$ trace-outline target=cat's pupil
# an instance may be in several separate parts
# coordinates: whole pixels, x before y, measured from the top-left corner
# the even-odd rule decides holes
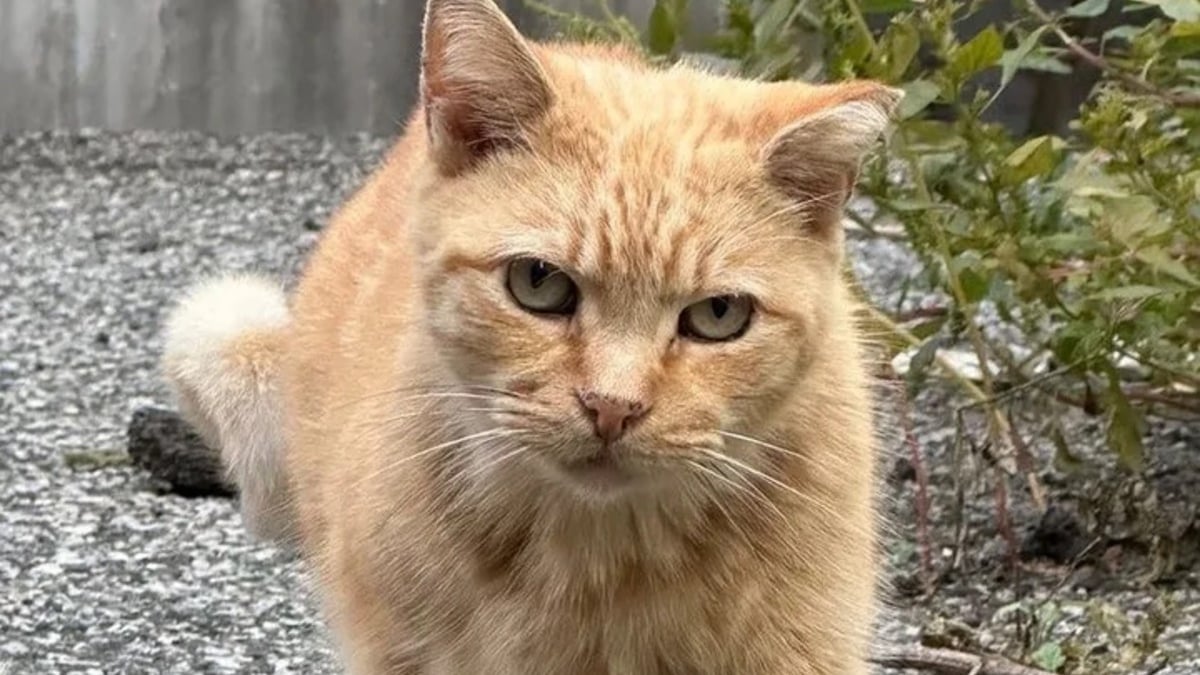
[[[530,283],[533,288],[537,288],[550,276],[551,272],[550,266],[543,261],[539,261],[530,266]]]
[[[719,320],[726,314],[729,308],[729,304],[727,300],[723,298],[713,298],[711,301],[711,310],[714,317]]]

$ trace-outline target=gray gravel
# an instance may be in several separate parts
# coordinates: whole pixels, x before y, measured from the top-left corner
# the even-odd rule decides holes
[[[231,501],[158,495],[142,472],[130,468],[71,469],[64,458],[123,449],[130,413],[141,405],[170,404],[155,372],[159,321],[169,301],[189,282],[218,270],[258,270],[291,275],[316,237],[315,229],[385,146],[379,140],[351,139],[336,142],[294,136],[221,143],[199,135],[34,135],[0,139],[0,480],[0,661],[15,660],[18,673],[330,673],[328,641],[314,618],[314,604],[294,561],[247,538]]]
[[[119,464],[129,417],[139,406],[171,405],[155,373],[159,322],[168,303],[191,281],[219,270],[256,270],[292,277],[330,211],[360,180],[387,145],[381,139],[270,136],[221,141],[197,134],[84,134],[0,136],[0,674],[9,660],[17,673],[333,673],[329,641],[316,615],[312,592],[294,559],[248,539],[231,501],[163,495],[141,470]],[[891,639],[915,640],[921,625],[936,615],[963,615],[982,599],[1004,600],[988,578],[967,579],[930,607],[900,601],[881,629]],[[892,293],[911,267],[911,257],[892,243],[855,243],[856,268],[876,294]],[[1200,673],[1200,653],[1194,619],[1171,633],[1192,658],[1160,673]],[[935,409],[916,418],[922,441],[945,449],[948,415]],[[1168,591],[1185,607],[1200,610],[1195,584]],[[1133,591],[1113,596],[1121,607],[1144,607],[1151,594]],[[911,486],[901,486],[893,495],[902,518],[910,522]],[[900,537],[912,539],[911,527],[902,526]]]

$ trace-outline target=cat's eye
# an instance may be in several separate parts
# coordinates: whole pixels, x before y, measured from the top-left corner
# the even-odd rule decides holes
[[[708,298],[687,307],[680,316],[679,325],[679,333],[685,337],[707,341],[725,341],[737,338],[744,334],[749,327],[753,310],[753,302],[750,297],[725,295]]]
[[[507,285],[509,293],[522,308],[534,313],[567,315],[573,313],[577,302],[578,290],[571,278],[558,267],[539,259],[523,258],[511,262],[507,271]]]

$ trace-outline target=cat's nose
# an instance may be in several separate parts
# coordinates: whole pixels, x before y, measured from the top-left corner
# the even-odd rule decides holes
[[[577,396],[593,423],[595,433],[607,443],[613,443],[623,435],[631,423],[645,414],[649,407],[642,402],[604,395],[589,391],[580,391]]]

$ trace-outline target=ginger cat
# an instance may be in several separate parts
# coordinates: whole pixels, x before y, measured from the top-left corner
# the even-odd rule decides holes
[[[420,107],[382,167],[333,219],[290,301],[269,281],[241,276],[204,283],[169,317],[163,367],[187,418],[217,447],[240,488],[243,514],[255,533],[297,546],[313,569],[347,668],[354,675],[634,675],[643,674],[822,675],[866,673],[876,582],[875,464],[869,380],[854,320],[856,306],[840,273],[843,249],[840,215],[862,158],[883,132],[901,93],[871,81],[822,85],[747,82],[680,67],[660,70],[617,48],[538,44],[524,40],[491,0],[428,0]]]

